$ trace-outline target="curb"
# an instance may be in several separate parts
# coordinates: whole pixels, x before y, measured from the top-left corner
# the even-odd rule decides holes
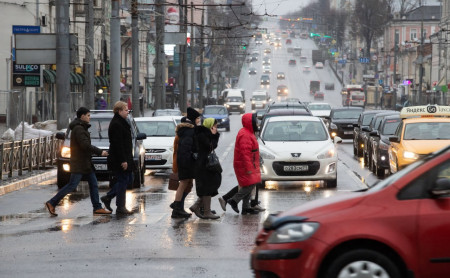
[[[57,169],[52,169],[54,170],[47,171],[44,173],[20,180],[14,181],[6,185],[0,186],[0,196],[4,195],[13,191],[15,191],[28,186],[41,182],[57,175]]]

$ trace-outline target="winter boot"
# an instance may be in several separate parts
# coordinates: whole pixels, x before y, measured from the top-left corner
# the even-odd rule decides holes
[[[204,219],[218,219],[221,217],[217,215],[211,213],[211,208],[210,210],[211,204],[211,196],[203,196],[202,199],[204,209],[204,213],[203,215]]]
[[[202,197],[198,197],[197,201],[189,208],[196,216],[203,219],[203,215],[200,210],[202,205]]]
[[[238,204],[233,199],[229,199],[228,201],[227,199],[227,202],[232,208],[236,213],[239,213]]]
[[[259,205],[260,203],[260,202],[255,200],[251,200],[250,205],[252,209],[256,210],[261,212],[267,210]]]
[[[243,208],[242,211],[241,215],[242,213],[242,215],[253,214],[257,214],[261,211],[256,210],[252,208]]]
[[[186,218],[190,217],[190,214],[184,211],[184,210],[181,205],[181,202],[179,201],[175,201],[173,204],[173,208],[174,206],[172,213],[171,218]]]

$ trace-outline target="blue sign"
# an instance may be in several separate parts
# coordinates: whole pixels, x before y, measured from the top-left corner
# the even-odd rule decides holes
[[[13,25],[12,28],[12,33],[15,34],[25,34],[32,33],[36,34],[40,33],[40,26],[36,26],[18,25]]]
[[[369,63],[370,61],[370,59],[365,57],[361,58],[359,58],[360,63]]]
[[[378,82],[380,85],[383,85],[383,80],[381,79],[379,79]]]
[[[342,59],[337,62],[340,64],[346,64],[347,60],[346,59]]]

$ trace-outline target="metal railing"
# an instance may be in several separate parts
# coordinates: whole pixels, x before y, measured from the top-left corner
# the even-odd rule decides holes
[[[24,171],[32,172],[34,170],[44,169],[49,166],[52,166],[56,161],[57,152],[63,141],[55,138],[53,134],[52,136],[42,137],[31,139],[7,142],[0,143],[0,179],[1,181],[6,173],[10,179],[16,170],[19,176],[23,175]]]

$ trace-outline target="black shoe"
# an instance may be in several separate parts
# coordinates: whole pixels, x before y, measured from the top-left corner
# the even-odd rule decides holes
[[[116,210],[116,215],[132,215],[133,213],[133,212],[128,210],[124,207],[118,207]]]
[[[255,215],[253,214],[258,214],[259,212],[260,211],[251,208],[247,208],[242,210],[242,215],[252,214]]]
[[[106,208],[107,209],[112,212],[113,210],[110,205],[111,203],[111,199],[106,195],[100,198],[101,202],[102,201]]]
[[[183,219],[188,218],[192,215],[191,214],[187,214],[190,216],[187,216],[184,214],[180,212],[182,211],[178,210],[173,210],[171,216],[171,218],[178,219],[184,218]]]
[[[227,202],[236,213],[239,213],[238,204],[232,199],[228,200],[227,201]]]

